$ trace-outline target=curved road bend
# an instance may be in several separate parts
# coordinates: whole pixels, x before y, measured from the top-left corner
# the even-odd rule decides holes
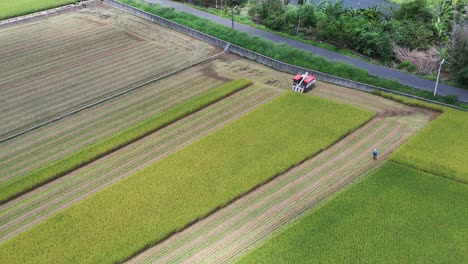
[[[396,80],[402,83],[421,90],[433,91],[436,82],[429,80],[403,72],[389,68],[377,65],[330,51],[313,46],[290,39],[268,32],[239,23],[235,23],[234,27],[238,30],[253,35],[262,37],[270,40],[274,42],[281,42],[300,49],[311,52],[315,55],[318,55],[330,60],[345,62],[366,70],[372,75],[390,79]],[[144,0],[151,3],[157,3],[167,7],[171,7],[180,12],[184,12],[208,19],[219,24],[231,27],[231,20],[227,19],[201,11],[179,3],[166,0]],[[468,90],[466,90],[439,83],[438,89],[437,93],[441,95],[457,95],[460,101],[468,102]]]

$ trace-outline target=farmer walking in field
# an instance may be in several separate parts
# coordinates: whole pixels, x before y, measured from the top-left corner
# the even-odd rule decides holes
[[[377,157],[378,153],[377,149],[374,149],[372,155],[373,153],[373,159],[376,160],[377,160]]]

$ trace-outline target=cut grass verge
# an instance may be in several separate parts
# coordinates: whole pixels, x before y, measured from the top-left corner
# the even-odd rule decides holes
[[[41,1],[35,0],[4,0],[0,2],[0,20],[9,18],[23,15],[39,11],[57,7],[73,3],[80,1],[81,0],[39,0]]]
[[[465,204],[468,199],[468,185],[447,180],[392,162],[388,163],[348,190],[341,193],[318,209],[308,214],[243,258],[239,263],[306,263],[311,261],[319,263],[388,263],[461,263],[468,259],[468,252],[466,248],[468,241],[468,211]]]
[[[391,156],[391,160],[415,168],[461,182],[468,183],[468,155],[466,154],[468,147],[468,136],[465,131],[468,131],[468,113],[450,108],[432,104],[413,99],[386,93],[376,93],[379,95],[405,104],[434,110],[443,113],[400,148]]]
[[[0,245],[0,253],[5,263],[26,263],[83,262],[110,263],[124,259],[156,243],[175,231],[221,207],[251,189],[284,171],[331,144],[371,118],[375,113],[315,97],[289,92],[228,125],[101,192]]]
[[[7,201],[41,185],[50,181],[93,161],[107,154],[147,135],[152,132],[205,107],[230,95],[252,84],[251,80],[243,79],[239,79],[213,89],[180,104],[174,107],[159,113],[152,117],[140,123],[90,145],[76,151],[48,164],[19,176],[1,185],[0,186],[0,203]]]

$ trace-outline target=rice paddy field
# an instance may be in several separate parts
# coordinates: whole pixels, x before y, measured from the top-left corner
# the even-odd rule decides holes
[[[363,261],[377,263],[383,262],[398,263],[464,263],[468,257],[467,245],[468,237],[468,211],[465,206],[468,196],[468,186],[463,184],[425,173],[400,164],[388,162],[361,182],[344,192],[315,211],[306,215],[296,223],[242,259],[239,263],[305,263],[310,261],[328,263],[359,262]]]
[[[12,1],[0,1],[0,20],[22,15],[28,14],[34,12],[56,7],[78,2],[78,0],[39,0],[41,1],[33,0],[16,0]]]
[[[381,262],[390,258],[403,262],[459,262],[466,258],[466,199],[464,137],[457,132],[465,127],[466,113],[450,110],[440,113],[319,81],[309,94],[288,93],[292,76],[221,51],[214,47],[103,5],[0,30],[0,37],[5,44],[0,47],[0,191],[0,263],[112,263],[119,261],[134,263],[287,263],[318,259],[327,262]],[[371,160],[371,150],[376,147],[380,150],[379,160]],[[438,151],[448,158],[436,159]],[[428,158],[418,159],[424,152]]]

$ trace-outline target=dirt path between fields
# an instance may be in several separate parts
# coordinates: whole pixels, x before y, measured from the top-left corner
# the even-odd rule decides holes
[[[311,94],[363,107],[376,111],[379,115],[368,123],[318,155],[304,162],[205,218],[193,224],[133,258],[127,263],[225,263],[234,261],[302,215],[345,185],[359,177],[368,173],[381,164],[391,153],[430,121],[434,117],[426,112],[412,108],[368,94],[321,83]],[[373,148],[378,148],[380,152],[379,160],[373,161],[371,154]]]

